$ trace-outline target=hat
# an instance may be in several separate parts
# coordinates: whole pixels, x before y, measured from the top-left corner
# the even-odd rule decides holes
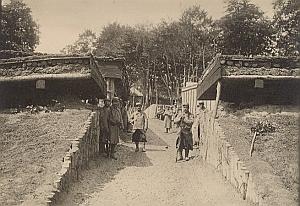
[[[138,102],[137,104],[136,102],[136,106],[142,106],[142,104]]]

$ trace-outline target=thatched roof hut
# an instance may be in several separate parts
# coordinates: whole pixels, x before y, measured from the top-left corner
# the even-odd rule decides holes
[[[68,96],[72,96],[78,98],[92,98],[96,97],[103,98],[106,96],[106,84],[102,74],[101,73],[93,56],[45,55],[41,55],[39,56],[31,56],[16,58],[4,59],[0,60],[0,107],[4,107],[20,105],[37,104],[46,104],[47,100],[53,98],[58,99]]]
[[[217,96],[217,84],[219,84],[220,90],[220,99],[224,101],[241,103],[242,102],[251,102],[259,104],[293,104],[299,102],[300,64],[300,57],[264,57],[260,56],[254,57],[250,57],[226,55],[218,55],[213,60],[198,83],[197,92],[197,100],[214,100]]]

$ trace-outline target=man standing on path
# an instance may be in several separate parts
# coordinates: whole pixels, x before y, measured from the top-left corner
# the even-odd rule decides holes
[[[109,117],[110,141],[109,139],[110,146],[109,157],[110,157],[116,160],[117,159],[115,156],[115,148],[118,143],[119,143],[120,131],[122,128],[123,130],[123,122],[121,112],[119,106],[119,99],[115,97],[115,98],[112,99],[112,105],[110,109]]]
[[[172,113],[170,107],[167,107],[164,113],[164,126],[166,130],[165,132],[168,133],[170,131],[172,124]]]
[[[136,147],[135,152],[138,152],[139,150],[139,142],[144,142],[144,146],[142,149],[143,152],[145,152],[145,143],[147,142],[145,134],[148,128],[148,120],[146,114],[141,110],[142,106],[141,103],[137,103],[136,105],[137,107],[137,111],[133,113],[130,119],[133,124],[133,128],[134,132],[132,136],[132,142],[135,142]]]
[[[100,135],[100,140],[101,144],[100,147],[107,155],[108,158],[109,154],[109,142],[110,136],[109,121],[110,105],[110,101],[109,99],[105,99],[104,102],[104,106],[100,109],[99,113]]]
[[[178,160],[182,160],[183,159],[182,152],[184,148],[185,150],[185,160],[188,161],[189,159],[189,150],[193,150],[193,144],[192,133],[191,129],[193,124],[194,118],[193,113],[192,115],[189,111],[189,104],[185,103],[187,104],[183,104],[183,110],[181,114],[177,115],[178,116],[174,119],[174,123],[179,124],[180,128],[180,130],[178,138],[176,142],[176,147],[178,148],[178,152],[179,158]]]

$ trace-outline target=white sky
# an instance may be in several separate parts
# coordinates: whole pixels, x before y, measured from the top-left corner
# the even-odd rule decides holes
[[[35,51],[51,53],[57,53],[68,44],[73,43],[84,29],[91,29],[98,34],[101,30],[101,28],[109,23],[116,21],[122,24],[134,25],[141,23],[153,24],[158,23],[162,19],[170,20],[171,19],[178,19],[183,10],[192,5],[199,4],[203,9],[207,10],[209,15],[216,19],[224,15],[224,0],[23,0],[32,10],[33,18],[37,21],[40,26],[40,44]],[[272,4],[273,0],[253,0],[251,1],[261,8],[268,16],[272,16]],[[10,1],[4,0],[4,3]]]

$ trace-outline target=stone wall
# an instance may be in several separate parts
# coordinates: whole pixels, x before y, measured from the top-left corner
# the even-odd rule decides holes
[[[70,186],[73,182],[77,181],[81,172],[89,167],[89,161],[99,154],[99,134],[100,132],[99,127],[99,123],[98,112],[92,112],[85,124],[83,128],[79,133],[78,136],[73,139],[70,147],[62,161],[62,167],[58,174],[56,179],[48,190],[48,193],[33,200],[31,199],[27,200],[22,204],[23,206],[28,205],[32,206],[41,205],[49,206],[52,205],[56,205],[68,190]]]

